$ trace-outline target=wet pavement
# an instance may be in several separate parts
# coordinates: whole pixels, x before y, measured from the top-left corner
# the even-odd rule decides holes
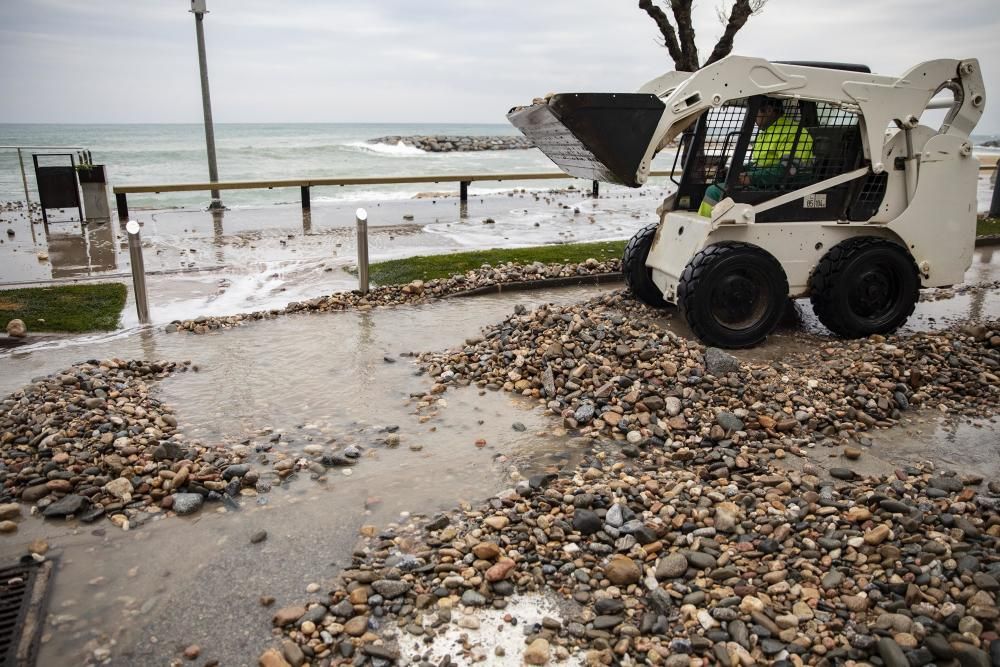
[[[359,206],[368,209],[370,261],[377,261],[423,254],[437,254],[462,250],[621,239],[629,236],[641,223],[654,217],[656,208],[669,190],[661,184],[637,190],[606,186],[597,200],[579,190],[552,190],[548,187],[478,195],[473,192],[465,205],[454,196],[396,200],[317,202],[306,212],[297,203],[215,212],[187,209],[132,211],[132,217],[140,222],[151,314],[155,324],[204,315],[224,315],[283,306],[287,303],[356,287],[356,279],[343,270],[357,262],[355,211]],[[0,211],[0,227],[14,231],[13,237],[0,237],[0,285],[34,284],[55,279],[66,280],[116,279],[131,284],[127,236],[119,222],[29,224],[25,211]],[[133,306],[123,312],[126,327],[136,322]]]

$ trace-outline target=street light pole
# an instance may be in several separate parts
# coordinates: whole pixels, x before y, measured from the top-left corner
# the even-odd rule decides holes
[[[203,22],[204,14],[208,12],[206,5],[206,0],[191,0],[191,11],[195,16],[202,96],[204,121],[210,182],[214,184],[218,182],[214,133],[211,106]],[[219,190],[211,190],[211,198],[210,209],[218,209],[223,208]]]

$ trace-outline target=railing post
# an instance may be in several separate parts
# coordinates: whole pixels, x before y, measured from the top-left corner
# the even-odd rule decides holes
[[[592,198],[599,198],[599,182],[595,179],[592,183]]]
[[[129,217],[127,202],[127,195],[124,193],[116,193],[115,195],[116,199],[117,211],[119,222],[127,222]]]
[[[471,182],[472,181],[460,181],[460,202],[467,202],[468,198],[468,188]]]
[[[993,172],[994,185],[989,213],[989,217],[994,218],[1000,217],[1000,162],[998,162]]]
[[[25,202],[29,220],[31,219],[30,210],[30,200],[29,189],[23,162],[22,149],[17,147],[17,152],[25,195]]]
[[[301,187],[301,204],[303,210],[307,210],[311,208],[310,197],[310,186],[305,185]]]
[[[358,208],[356,212],[357,236],[358,269],[359,291],[363,294],[367,294],[369,290],[369,267],[367,225],[367,211],[363,208]]]
[[[137,221],[129,220],[126,225],[134,291],[137,313],[140,324],[146,325],[150,323],[147,291],[140,235],[140,227]]]

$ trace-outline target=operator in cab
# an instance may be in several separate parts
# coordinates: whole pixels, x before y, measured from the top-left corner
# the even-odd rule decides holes
[[[802,131],[798,122],[785,116],[783,100],[765,97],[758,108],[755,120],[758,130],[751,152],[750,161],[739,174],[738,181],[741,187],[759,189],[770,189],[794,177],[797,170],[813,158],[813,140],[808,131]],[[707,188],[698,213],[705,217],[711,217],[712,209],[726,194],[723,183],[714,183]]]

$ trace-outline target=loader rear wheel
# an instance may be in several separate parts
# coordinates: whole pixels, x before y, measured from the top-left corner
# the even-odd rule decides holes
[[[683,272],[678,285],[678,304],[691,330],[706,344],[728,348],[750,347],[763,341],[778,323],[785,310],[788,299],[788,286],[785,274],[779,262],[771,255],[759,247],[745,243],[728,241],[707,246],[694,256]]]
[[[622,259],[622,271],[627,287],[637,299],[650,306],[660,308],[667,306],[661,292],[656,286],[652,279],[652,271],[645,264],[648,254],[660,223],[651,223],[641,229],[630,239],[625,248]]]
[[[810,279],[810,297],[814,311],[820,321],[836,335],[847,338],[856,338],[893,332],[912,314],[919,296],[920,281],[918,271],[912,258],[904,247],[888,240],[874,237],[859,237],[844,241],[831,248],[817,265]]]

